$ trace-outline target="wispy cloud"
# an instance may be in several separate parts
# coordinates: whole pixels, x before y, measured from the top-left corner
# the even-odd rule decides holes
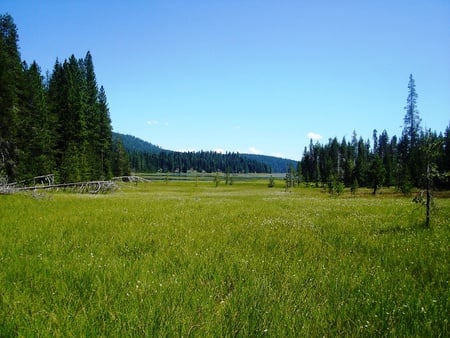
[[[275,157],[282,158],[284,158],[284,154],[283,153],[279,153],[278,152],[270,154]]]
[[[309,132],[307,135],[308,138],[313,140],[317,141],[321,139],[322,139],[322,135],[319,134],[314,132]]]
[[[218,149],[214,149],[214,152],[221,154],[225,154],[226,151],[225,150],[221,148],[216,148]]]
[[[156,120],[150,120],[146,121],[147,124],[151,126],[161,125],[166,126],[170,125],[168,123],[168,122],[161,123],[160,121]]]
[[[248,150],[250,154],[262,154],[262,152],[254,147],[252,146],[253,147],[249,147]]]

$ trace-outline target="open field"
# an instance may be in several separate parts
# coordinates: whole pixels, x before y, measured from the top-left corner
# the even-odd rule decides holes
[[[211,182],[157,182],[122,185],[118,191],[105,195],[83,195],[71,193],[31,193],[0,196],[0,336],[121,336],[192,336],[196,337],[215,336],[449,336],[450,292],[450,198],[436,199],[430,229],[423,229],[424,209],[409,198],[391,194],[331,197],[315,188],[295,188],[286,193],[280,180],[275,188],[269,189],[265,179],[215,187]]]

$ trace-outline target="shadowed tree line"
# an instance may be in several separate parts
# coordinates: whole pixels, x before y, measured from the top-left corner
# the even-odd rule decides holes
[[[270,173],[272,168],[268,165],[256,160],[250,159],[238,153],[227,153],[223,154],[212,151],[184,152],[174,152],[162,151],[158,153],[154,153],[138,151],[129,152],[129,159],[131,168],[137,172],[172,172],[185,173],[189,171],[195,171],[199,172],[204,171],[209,173],[217,171],[235,173]]]

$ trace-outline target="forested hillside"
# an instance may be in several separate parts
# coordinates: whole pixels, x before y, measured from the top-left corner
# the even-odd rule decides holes
[[[251,172],[266,173],[270,172],[277,173],[284,173],[288,171],[289,166],[295,166],[297,162],[292,160],[269,156],[252,154],[229,153],[223,154],[206,151],[188,152],[184,153],[163,149],[151,143],[142,140],[136,137],[113,132],[113,139],[120,140],[128,154],[132,170],[137,172],[176,171],[185,172],[194,170],[199,171],[214,172],[218,170],[224,172],[229,171],[235,173],[246,173]]]
[[[120,140],[124,147],[127,152],[132,152],[155,153],[159,153],[163,151],[168,152],[171,151],[162,148],[149,142],[147,142],[139,138],[132,135],[124,134],[113,132],[113,140]]]
[[[103,86],[98,87],[91,54],[88,51],[84,58],[78,59],[73,55],[63,61],[56,60],[53,70],[45,80],[36,61],[29,65],[22,61],[19,51],[17,29],[10,15],[0,15],[0,176],[9,181],[27,180],[39,175],[54,174],[58,182],[71,182],[83,180],[95,180],[108,178],[113,174],[121,174],[128,169],[120,165],[120,152],[112,143],[112,131],[106,95]]]
[[[295,167],[298,161],[271,156],[256,154],[249,154],[245,153],[241,155],[249,159],[264,163],[271,168],[271,173],[287,173],[290,167]]]
[[[218,172],[216,171],[235,173],[271,173],[271,167],[261,162],[255,160],[249,159],[242,155],[237,153],[229,153],[223,154],[211,151],[185,152],[161,151],[157,153],[148,152],[128,151],[131,170],[138,172],[168,172],[185,173],[190,171],[203,172]]]

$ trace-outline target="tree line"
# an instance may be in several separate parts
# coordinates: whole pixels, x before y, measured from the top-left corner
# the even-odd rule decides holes
[[[158,153],[154,153],[138,151],[132,151],[128,153],[131,170],[138,172],[166,172],[185,173],[189,171],[193,171],[200,172],[204,171],[209,173],[214,172],[245,173],[271,173],[271,167],[261,162],[247,158],[239,153],[227,153],[223,154],[211,151],[187,152],[174,152],[162,151]]]
[[[219,153],[211,151],[201,151],[179,152],[163,149],[150,143],[131,135],[127,135],[113,132],[113,139],[121,142],[128,154],[128,160],[132,171],[137,172],[171,172],[186,173],[190,171],[203,172],[201,171],[210,172],[250,173],[255,172],[259,173],[282,172],[286,172],[289,162],[296,162],[267,156],[247,154],[242,154],[235,152]]]
[[[374,194],[380,186],[394,186],[403,192],[408,192],[414,187],[425,187],[429,179],[429,170],[432,169],[432,184],[438,188],[450,188],[449,180],[450,166],[450,123],[443,134],[422,129],[417,103],[417,95],[414,77],[409,75],[407,103],[405,107],[404,126],[402,135],[389,137],[385,129],[380,135],[377,130],[373,131],[372,140],[365,140],[354,132],[351,140],[347,141],[344,137],[340,143],[337,138],[329,139],[327,144],[314,143],[310,141],[309,147],[305,147],[303,156],[297,167],[297,176],[307,183],[313,183],[317,185],[328,185],[332,190],[334,186],[344,185],[354,189],[360,186],[373,188]]]
[[[88,51],[84,58],[78,59],[73,55],[62,62],[56,60],[53,71],[44,78],[37,63],[28,64],[22,60],[19,52],[17,29],[11,16],[7,14],[0,16],[0,175],[11,181],[27,180],[33,177],[50,173],[55,174],[58,182],[70,182],[105,179],[115,175],[120,175],[128,169],[121,159],[124,155],[120,144],[113,144],[111,123],[105,90],[102,86],[98,87],[91,54]]]

